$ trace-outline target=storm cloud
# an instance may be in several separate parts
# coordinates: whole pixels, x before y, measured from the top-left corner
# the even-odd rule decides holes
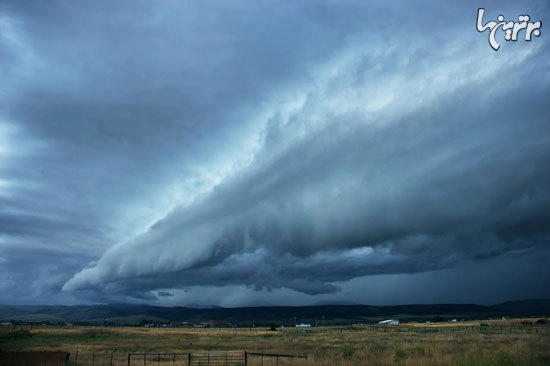
[[[302,304],[319,302],[423,302],[421,294],[430,294],[428,301],[487,302],[549,295],[550,273],[543,263],[549,259],[550,211],[549,54],[546,33],[530,42],[506,42],[497,53],[488,46],[487,36],[474,30],[478,3],[442,4],[423,2],[403,6],[357,2],[183,2],[179,3],[121,2],[7,2],[0,3],[0,152],[0,289],[8,295],[5,302],[145,302],[163,304]],[[511,4],[487,5],[486,16],[529,14],[544,22],[549,12],[546,2],[533,2],[520,6]],[[515,270],[519,277],[497,293],[483,291]],[[419,293],[387,295],[384,289],[409,285]],[[436,278],[447,278],[443,287],[433,284]]]

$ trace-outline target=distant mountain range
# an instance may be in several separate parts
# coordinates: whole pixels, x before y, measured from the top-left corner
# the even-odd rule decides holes
[[[137,324],[144,321],[159,322],[202,322],[211,320],[228,322],[237,325],[263,324],[273,321],[286,325],[294,322],[315,324],[338,325],[375,322],[382,319],[395,318],[403,321],[420,320],[429,320],[437,316],[443,319],[476,319],[506,316],[550,316],[550,299],[540,299],[509,302],[488,306],[469,304],[400,305],[394,306],[347,305],[293,306],[276,306],[229,308],[211,308],[165,307],[133,305],[90,305],[68,306],[22,306],[0,305],[0,320],[36,321],[98,324]]]

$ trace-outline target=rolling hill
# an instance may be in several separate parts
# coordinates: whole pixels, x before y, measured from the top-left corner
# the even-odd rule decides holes
[[[144,320],[159,322],[202,322],[210,320],[223,321],[238,325],[261,324],[272,320],[287,325],[296,318],[297,322],[313,323],[325,320],[326,324],[344,324],[372,322],[387,318],[397,318],[404,321],[415,320],[429,320],[438,315],[444,319],[458,318],[473,319],[506,316],[546,316],[550,314],[550,299],[507,302],[489,306],[470,304],[449,304],[382,306],[358,305],[285,306],[248,307],[234,308],[208,308],[164,307],[141,305],[90,305],[68,306],[24,306],[0,305],[0,320],[60,322],[98,324],[108,323],[113,324],[136,324]]]

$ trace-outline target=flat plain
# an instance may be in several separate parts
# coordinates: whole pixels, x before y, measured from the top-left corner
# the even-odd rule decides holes
[[[71,352],[70,363],[83,365],[127,365],[129,353],[147,353],[146,357],[136,355],[131,358],[131,365],[186,365],[186,358],[175,353],[210,351],[243,351],[278,354],[307,355],[308,359],[282,359],[249,357],[248,364],[331,365],[550,365],[550,324],[521,325],[521,319],[462,322],[430,323],[411,323],[387,326],[369,324],[337,327],[289,328],[278,328],[275,332],[265,328],[208,328],[204,329],[182,328],[106,327],[59,327],[43,326],[25,327],[17,326],[0,328],[0,351],[55,351],[59,350]],[[488,326],[479,326],[482,321]]]

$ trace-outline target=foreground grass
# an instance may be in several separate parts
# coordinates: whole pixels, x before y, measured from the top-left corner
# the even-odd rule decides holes
[[[489,321],[489,327],[480,327],[478,322],[473,323],[417,324],[384,327],[378,326],[322,327],[303,330],[290,328],[273,331],[262,329],[187,329],[169,328],[158,329],[125,327],[117,328],[81,327],[69,328],[39,328],[23,330],[11,329],[0,329],[0,350],[7,351],[38,350],[68,350],[73,356],[78,349],[80,364],[89,364],[91,353],[96,352],[95,365],[106,364],[111,353],[114,352],[114,364],[125,364],[127,352],[169,353],[178,352],[243,350],[255,352],[308,355],[308,361],[295,360],[291,364],[340,365],[379,365],[390,364],[413,365],[550,365],[550,325],[522,326],[518,320]],[[249,364],[259,364],[259,360],[254,360]]]

